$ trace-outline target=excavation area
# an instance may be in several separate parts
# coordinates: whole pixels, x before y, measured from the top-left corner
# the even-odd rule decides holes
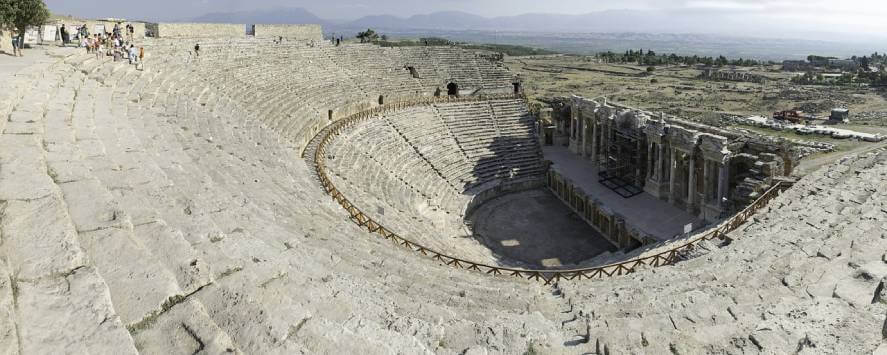
[[[581,157],[570,152],[567,147],[549,146],[544,148],[545,158],[552,161],[553,174],[575,185],[574,194],[580,191],[588,195],[587,199],[597,202],[600,211],[611,211],[611,214],[623,219],[627,225],[643,233],[650,238],[659,241],[668,240],[683,233],[685,226],[690,225],[690,229],[698,229],[707,223],[684,210],[645,192],[627,198],[612,189],[610,185],[601,182],[600,170]]]
[[[618,240],[609,239],[602,234],[626,229],[618,226],[593,227],[591,220],[573,210],[553,192],[532,119],[523,100],[505,97],[495,98],[430,99],[386,106],[371,114],[351,119],[333,134],[321,133],[330,137],[322,147],[323,171],[328,171],[332,185],[367,216],[358,217],[359,224],[369,219],[414,245],[461,260],[503,267],[527,269],[565,269],[585,267],[618,259]]]
[[[587,265],[592,258],[615,251],[616,247],[608,241],[551,193],[543,188],[502,195],[481,205],[469,218],[474,236],[496,254],[502,257],[501,262],[509,266],[537,269],[555,269],[579,265]]]

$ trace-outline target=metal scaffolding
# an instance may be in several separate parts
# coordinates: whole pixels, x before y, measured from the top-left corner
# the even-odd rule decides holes
[[[600,183],[626,199],[642,193],[643,178],[646,170],[643,163],[645,153],[640,147],[641,137],[633,131],[614,129],[611,136],[607,141],[609,143],[605,146],[604,159],[600,159],[599,178]]]

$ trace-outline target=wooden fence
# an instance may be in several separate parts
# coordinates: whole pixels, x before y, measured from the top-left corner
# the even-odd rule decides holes
[[[652,255],[628,260],[616,263],[580,269],[564,270],[535,270],[511,268],[484,264],[462,259],[433,250],[403,237],[381,225],[365,213],[336,188],[327,173],[324,162],[325,150],[327,144],[345,129],[382,114],[414,106],[438,103],[483,101],[497,99],[514,99],[523,97],[507,95],[503,96],[471,97],[467,98],[439,97],[422,98],[383,105],[336,121],[321,132],[313,159],[318,177],[324,190],[348,212],[353,222],[382,238],[386,239],[397,245],[426,256],[443,264],[462,269],[496,275],[504,275],[542,282],[549,284],[564,280],[588,280],[628,274],[643,266],[659,267],[673,264],[682,259],[682,254],[693,250],[701,242],[716,239],[725,239],[727,234],[740,226],[772,199],[791,186],[791,182],[780,181],[776,183],[751,204],[737,214],[713,228],[693,236],[678,246]]]

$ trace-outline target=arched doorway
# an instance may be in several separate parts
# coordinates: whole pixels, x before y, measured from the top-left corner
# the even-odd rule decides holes
[[[514,90],[514,95],[519,95],[521,91],[521,83],[519,82],[516,82],[512,83]]]
[[[380,95],[378,98],[378,104],[380,105],[384,105],[384,99],[383,95]]]
[[[447,85],[448,95],[451,96],[458,96],[459,92],[458,85],[455,83],[450,83]]]

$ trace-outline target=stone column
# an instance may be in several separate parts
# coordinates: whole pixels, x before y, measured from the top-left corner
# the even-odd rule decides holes
[[[688,155],[689,163],[689,167],[687,181],[688,185],[687,202],[686,201],[687,210],[692,214],[694,202],[694,195],[696,194],[695,187],[696,183],[695,168],[695,157],[691,154]]]
[[[571,128],[571,135],[574,140],[577,138],[579,126],[578,128],[578,120],[574,117],[573,119],[572,117]]]
[[[711,200],[711,189],[712,185],[711,181],[712,175],[710,171],[711,169],[711,163],[708,159],[703,159],[704,174],[703,179],[703,200],[701,201],[703,205],[708,204]]]
[[[580,115],[579,119],[582,123],[581,140],[581,146],[580,153],[582,157],[588,157],[587,142],[587,126],[584,119]]]
[[[648,142],[647,153],[646,178],[648,179],[652,179],[654,177],[653,172],[653,142]]]
[[[669,202],[674,204],[676,198],[675,194],[677,189],[675,189],[676,178],[675,178],[677,170],[677,158],[676,151],[673,147],[670,151],[671,157],[671,162],[669,182]]]
[[[729,187],[729,182],[728,165],[722,162],[718,164],[719,166],[718,183],[717,202],[717,206],[722,209],[724,208],[723,202],[727,194]]]
[[[598,128],[596,114],[592,119],[591,125],[592,131],[592,137],[591,158],[592,162],[597,162],[598,158],[598,148],[597,146],[599,141],[598,138],[598,133],[599,129]]]
[[[664,168],[666,163],[665,158],[665,150],[663,145],[661,142],[657,145],[658,151],[658,161],[656,169],[657,177],[656,176],[657,181],[662,181],[664,176]]]
[[[607,132],[608,128],[606,124],[606,119],[604,119],[599,121],[600,126],[599,129],[601,137],[600,138],[600,145],[601,153],[602,155],[605,150],[606,152],[607,136]]]
[[[642,150],[642,144],[640,140],[637,140],[636,147],[636,151],[638,155],[636,164],[637,168],[635,174],[636,185],[640,186],[643,185],[646,179],[640,175],[640,168],[645,162],[640,155],[640,153]]]

